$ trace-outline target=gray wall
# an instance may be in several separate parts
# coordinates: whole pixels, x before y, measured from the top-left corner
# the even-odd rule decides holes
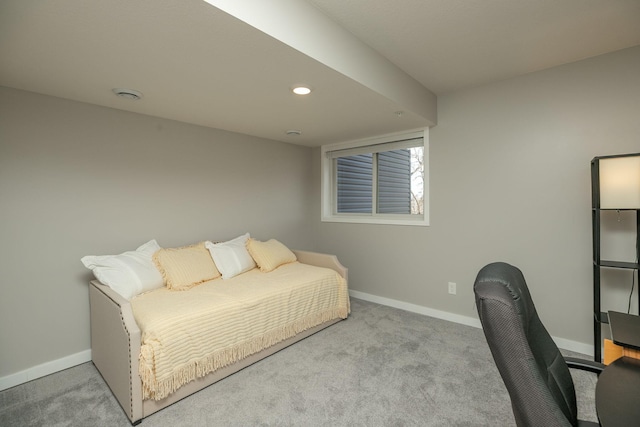
[[[164,247],[188,244],[207,239],[227,239],[248,231],[261,240],[276,237],[292,248],[313,249],[311,214],[308,200],[313,180],[310,172],[311,150],[307,148],[0,87],[0,378],[48,362],[90,349],[88,293],[87,284],[93,275],[79,263],[82,255],[119,253],[136,247],[154,237]]]
[[[591,343],[591,246],[589,162],[593,156],[640,151],[640,48],[635,48],[485,86],[439,97],[439,125],[430,131],[431,227],[418,227],[320,223],[319,169],[320,151],[0,87],[0,349],[0,378],[89,349],[88,281],[92,275],[79,264],[82,255],[116,253],[132,249],[154,237],[166,248],[206,239],[227,239],[249,230],[257,239],[275,237],[292,247],[335,253],[350,270],[350,288],[362,292],[475,318],[472,284],[479,267],[498,259],[518,264],[526,274],[541,315],[553,335],[582,343]],[[608,250],[622,256],[621,244],[629,250],[632,221],[610,217],[606,226],[616,234]],[[604,298],[615,308],[626,305],[627,277],[606,277],[615,295]],[[448,281],[458,282],[458,296],[447,295]]]
[[[487,263],[499,260],[514,263],[524,271],[543,320],[554,336],[592,345],[592,297],[590,161],[594,156],[640,152],[640,46],[489,85],[440,96],[438,102],[438,125],[430,130],[431,225],[427,228],[329,223],[317,223],[318,250],[337,254],[350,271],[350,289],[469,317],[476,317],[472,288],[477,271]],[[625,309],[630,275],[618,289],[622,294],[615,301],[618,310]],[[454,296],[447,293],[448,281],[458,283],[458,294]],[[318,179],[320,152],[316,148],[314,168]],[[630,220],[618,230],[628,234]],[[315,218],[319,220],[320,209],[318,205]]]

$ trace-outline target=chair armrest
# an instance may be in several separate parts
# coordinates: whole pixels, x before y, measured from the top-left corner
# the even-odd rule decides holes
[[[565,360],[569,368],[578,369],[594,373],[598,375],[605,369],[605,365],[601,363],[589,360],[577,358],[569,357],[565,357]]]

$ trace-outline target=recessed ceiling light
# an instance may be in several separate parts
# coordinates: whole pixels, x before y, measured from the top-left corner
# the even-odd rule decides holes
[[[293,129],[291,130],[287,130],[286,133],[287,135],[294,136],[301,135],[301,130]]]
[[[121,88],[115,88],[111,90],[119,97],[132,100],[137,100],[142,98],[143,94],[137,90]]]
[[[310,87],[301,85],[298,85],[294,87],[293,86],[292,90],[295,94],[300,95],[306,95],[310,93],[311,93],[312,89]]]

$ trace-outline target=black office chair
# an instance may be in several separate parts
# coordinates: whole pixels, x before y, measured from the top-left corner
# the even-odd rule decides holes
[[[591,361],[563,357],[539,318],[522,273],[517,267],[504,263],[492,263],[481,269],[474,284],[474,290],[477,308],[484,332],[495,362],[509,393],[517,426],[538,426],[543,427],[566,426],[598,426],[597,423],[577,420],[577,410],[575,390],[568,366],[599,373],[605,368],[602,364]]]

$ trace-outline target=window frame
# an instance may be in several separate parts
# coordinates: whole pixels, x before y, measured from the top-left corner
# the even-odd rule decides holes
[[[355,223],[392,225],[429,226],[429,137],[429,128],[395,133],[376,137],[321,146],[321,222]],[[329,158],[331,152],[339,150],[345,150],[378,145],[416,138],[422,138],[423,144],[423,159],[424,165],[423,188],[423,214],[381,214],[376,212],[376,207],[374,204],[372,213],[337,213],[337,183],[336,168],[334,168],[334,159]],[[377,181],[372,185],[377,188]],[[374,201],[376,191],[374,191]]]

